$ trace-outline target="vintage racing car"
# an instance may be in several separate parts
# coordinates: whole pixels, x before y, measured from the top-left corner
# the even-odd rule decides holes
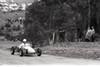
[[[19,54],[21,57],[27,55],[33,54],[37,54],[37,56],[41,56],[42,52],[43,51],[39,48],[31,48],[35,51],[31,52],[27,50],[29,49],[21,48],[19,50],[18,46],[12,46],[10,49],[11,56],[12,55],[16,54],[14,53],[19,53]]]

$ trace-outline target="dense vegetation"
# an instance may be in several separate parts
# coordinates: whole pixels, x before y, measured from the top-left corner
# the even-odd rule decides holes
[[[26,19],[24,23],[25,29],[25,33],[26,37],[36,44],[38,41],[38,43],[42,41],[43,42],[47,40],[50,40],[51,36],[52,38],[52,33],[55,32],[60,32],[61,29],[63,29],[67,32],[67,36],[68,36],[66,40],[69,41],[74,41],[75,37],[74,37],[76,32],[77,38],[82,38],[82,37],[84,38],[85,33],[90,23],[88,19],[90,18],[89,10],[90,10],[89,4],[90,4],[89,0],[40,0],[42,1],[37,1],[32,4],[32,5],[27,8],[26,15]]]
[[[52,40],[53,33],[57,33],[55,34],[58,35],[54,37],[56,37],[56,41],[58,41],[60,40],[57,40],[57,36],[63,37],[59,34],[62,34],[63,29],[65,33],[64,32],[64,37],[65,37],[64,41],[75,41],[75,39],[77,39],[81,38],[83,42],[84,41],[84,37],[86,32],[89,26],[91,29],[92,25],[95,29],[96,33],[100,33],[99,28],[100,23],[99,23],[98,19],[99,17],[98,12],[99,14],[99,0],[42,0],[40,1],[35,1],[32,5],[27,8],[24,22],[24,27],[25,29],[24,34],[24,38],[27,38],[30,42],[31,40],[33,44],[39,44],[39,43],[41,44],[45,42],[46,43],[50,41],[51,40]],[[17,31],[18,29],[19,31],[19,28],[13,27],[12,29]],[[8,28],[11,26],[8,24],[6,24],[6,28]]]

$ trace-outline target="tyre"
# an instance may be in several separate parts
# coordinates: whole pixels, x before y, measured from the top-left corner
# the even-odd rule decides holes
[[[42,50],[38,48],[37,51],[37,56],[41,56],[42,54]]]
[[[15,48],[13,47],[11,47],[10,51],[11,55],[14,55],[15,52]]]
[[[21,57],[24,55],[23,51],[24,50],[20,49],[19,54]]]

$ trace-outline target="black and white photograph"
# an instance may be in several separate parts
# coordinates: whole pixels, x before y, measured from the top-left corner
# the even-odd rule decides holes
[[[100,65],[100,0],[0,0],[0,66],[7,65],[33,65],[80,65]]]

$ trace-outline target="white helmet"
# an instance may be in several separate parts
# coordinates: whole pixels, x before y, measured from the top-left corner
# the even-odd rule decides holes
[[[28,39],[23,39],[23,42],[26,42],[27,40]]]

